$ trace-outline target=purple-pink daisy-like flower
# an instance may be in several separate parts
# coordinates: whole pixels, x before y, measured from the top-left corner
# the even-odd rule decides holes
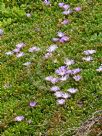
[[[64,75],[66,76],[62,76],[61,78],[58,79],[61,81],[66,81],[69,77],[69,75]]]
[[[15,53],[16,53],[20,52],[20,48],[17,48],[12,51]]]
[[[30,107],[35,107],[37,104],[37,102],[31,101],[29,104]]]
[[[59,38],[52,38],[53,43],[54,42],[58,42],[59,40]]]
[[[78,12],[82,10],[81,7],[75,7],[74,10]]]
[[[59,78],[54,78],[54,77],[49,81],[53,84],[54,84],[58,82],[59,80]]]
[[[58,91],[53,94],[57,97],[55,98],[61,98],[63,96],[63,92],[59,91]]]
[[[49,76],[44,79],[47,81],[49,81],[53,84],[57,83],[59,80],[59,78],[51,77],[53,76]]]
[[[79,89],[73,88],[69,88],[67,91],[72,94],[76,93],[78,90]]]
[[[69,66],[75,63],[74,60],[66,58],[64,62],[64,65],[65,63],[68,67]]]
[[[81,76],[79,75],[77,75],[72,78],[76,81],[77,81],[81,80]]]
[[[35,50],[35,52],[40,50],[40,48],[35,46],[28,49],[30,50],[27,51],[31,52],[34,52]]]
[[[48,0],[44,0],[44,4],[46,5],[50,5],[50,1]]]
[[[50,90],[53,92],[59,91],[61,89],[57,86],[53,86],[53,88],[52,86]]]
[[[58,31],[57,36],[61,38],[62,37],[65,35],[63,32],[59,32]]]
[[[18,44],[17,43],[16,47],[21,49],[21,48],[25,47],[25,43],[22,42]]]
[[[70,10],[66,10],[62,12],[62,14],[67,15],[71,14],[72,12],[72,10],[68,9]]]
[[[70,38],[68,36],[64,36],[60,38],[59,42],[63,43],[69,41]]]
[[[72,70],[68,69],[67,72],[68,75],[72,74]]]
[[[70,7],[70,5],[66,4],[65,5],[64,4],[62,8],[65,10],[68,10]]]
[[[93,60],[93,57],[89,56],[85,57],[83,57],[82,60],[89,62]]]
[[[49,52],[44,55],[44,59],[49,59],[47,58],[52,57],[52,54],[53,53]]]
[[[58,105],[64,105],[65,103],[65,99],[58,99],[57,102]]]
[[[72,72],[73,76],[74,75],[78,73],[82,71],[81,70],[80,68],[75,68],[77,69],[73,69]]]
[[[66,66],[62,66],[58,68],[55,72],[57,74],[61,76],[63,76],[67,74],[67,67]]]
[[[71,97],[71,95],[67,93],[63,93],[62,96],[63,99],[67,99]]]
[[[54,77],[51,76],[49,76],[44,79],[47,81],[52,81],[50,80]]]
[[[96,50],[85,50],[83,53],[83,54],[88,55],[90,55],[96,53]]]
[[[25,55],[24,52],[18,52],[20,53],[16,54],[16,57],[19,58]]]
[[[61,8],[64,6],[64,3],[62,2],[57,5]]]
[[[24,116],[17,116],[17,118],[16,116],[14,120],[19,122],[23,120],[24,120]]]
[[[63,20],[61,23],[62,25],[66,25],[69,24],[69,20],[67,19]]]
[[[59,47],[55,44],[51,45],[47,50],[49,52],[53,52]]]

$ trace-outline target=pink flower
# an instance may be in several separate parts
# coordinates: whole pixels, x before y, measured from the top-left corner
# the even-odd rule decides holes
[[[69,88],[67,91],[72,94],[76,93],[78,90],[78,89],[73,88]]]
[[[62,66],[58,68],[55,72],[57,74],[63,76],[67,74],[67,70],[66,66]]]
[[[54,77],[51,76],[49,76],[44,79],[47,81],[52,81],[50,80]]]
[[[69,41],[69,37],[68,36],[65,36],[61,37],[62,38],[58,41],[62,43]]]
[[[17,48],[12,51],[15,53],[16,53],[20,52],[20,48]]]
[[[51,4],[50,3],[50,1],[48,0],[44,0],[44,4],[47,5]]]
[[[44,79],[47,81],[49,81],[53,84],[57,83],[59,80],[59,78],[51,77],[53,76],[49,76]]]
[[[29,104],[30,107],[35,107],[37,103],[33,101],[32,100]]]
[[[78,12],[81,11],[81,7],[75,7],[74,10]]]
[[[50,90],[53,92],[59,91],[61,89],[57,86],[53,86],[53,88],[52,86]]]
[[[62,14],[67,15],[71,14],[72,12],[72,10],[68,9],[70,10],[66,10],[62,12]]]
[[[81,76],[79,75],[77,75],[72,78],[76,81],[79,81],[81,78]]]
[[[57,102],[58,105],[64,105],[65,103],[65,99],[58,99]]]
[[[88,55],[90,55],[96,53],[96,50],[85,50],[83,53],[83,54]]]
[[[82,60],[89,62],[93,60],[94,59],[90,56],[86,56],[88,57],[83,57]]]
[[[26,15],[29,19],[31,16],[31,14],[30,13],[26,13]]]
[[[17,118],[16,116],[14,120],[19,122],[23,120],[24,120],[24,116],[17,116]]]
[[[57,83],[59,80],[59,78],[52,78],[50,82],[53,84]]]
[[[62,76],[61,78],[58,79],[61,81],[66,81],[69,77],[69,75],[64,75],[66,76]]]
[[[57,36],[61,38],[62,37],[65,35],[63,32],[59,32],[58,31]]]
[[[61,24],[64,25],[65,25],[69,24],[69,20],[66,19],[62,21]]]
[[[30,50],[27,51],[31,52],[34,52],[35,50],[35,52],[40,50],[40,48],[35,46],[28,49]]]
[[[67,10],[71,7],[67,4],[65,4],[65,6],[64,4],[62,8],[65,10]]]
[[[21,52],[17,54],[16,57],[19,58],[25,55],[23,52]]]
[[[64,5],[63,1],[62,3],[59,3],[58,5],[61,9]]]
[[[61,98],[63,94],[62,92],[58,91],[53,94],[58,98]]]
[[[16,47],[21,49],[22,48],[26,45],[22,42],[22,43],[17,44]]]
[[[44,58],[47,59],[50,57],[52,57],[52,53],[50,52],[49,52],[45,54]]]
[[[67,93],[63,93],[62,96],[63,99],[67,99],[71,97],[71,95]]]
[[[73,76],[74,75],[80,72],[82,70],[79,68],[74,69],[72,71]]]
[[[50,46],[47,50],[49,52],[53,52],[58,48],[57,45],[54,44]]]
[[[64,62],[64,65],[65,63],[68,67],[69,66],[75,63],[74,60],[66,58]]]

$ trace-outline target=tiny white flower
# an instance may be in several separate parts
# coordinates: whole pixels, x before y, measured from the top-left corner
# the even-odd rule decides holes
[[[13,55],[13,52],[11,51],[4,53],[7,55]]]
[[[25,66],[29,66],[31,63],[31,62],[27,62],[22,64]]]
[[[28,13],[26,15],[28,18],[32,16],[30,15],[32,14]]]

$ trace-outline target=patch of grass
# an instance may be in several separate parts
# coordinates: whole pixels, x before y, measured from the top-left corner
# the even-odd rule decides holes
[[[100,14],[101,10],[101,5],[100,1],[86,1],[80,0],[79,2],[70,0],[64,2],[71,4],[72,8],[81,4],[83,10],[78,13],[74,13],[66,18],[72,21],[69,25],[63,26],[58,25],[59,23],[59,19],[64,19],[65,17],[61,13],[61,9],[57,6],[59,1],[55,2],[51,0],[52,6],[48,6],[42,5],[42,1],[35,2],[35,8],[31,5],[31,11],[32,17],[28,19],[25,15],[26,10],[22,9],[24,13],[22,16],[17,15],[17,18],[12,19],[11,23],[5,23],[5,17],[3,13],[2,20],[2,27],[4,30],[4,35],[0,37],[1,72],[0,109],[0,130],[1,136],[46,136],[44,135],[53,136],[57,136],[61,135],[68,136],[72,136],[74,131],[79,127],[81,123],[87,119],[92,113],[102,108],[102,74],[95,71],[102,63],[102,54],[101,35],[102,25],[101,21],[102,15]],[[67,101],[63,107],[56,105],[56,100],[54,96],[49,91],[51,84],[44,81],[45,76],[53,75],[55,69],[62,65],[63,65],[64,59],[68,57],[75,60],[76,64],[70,67],[74,68],[78,67],[82,69],[81,75],[82,79],[79,83],[75,83],[73,80],[69,80],[63,83],[58,83],[58,84],[64,92],[70,87],[77,87],[80,91]],[[71,36],[70,37],[70,42],[63,44],[58,44],[59,48],[54,52],[52,57],[47,60],[44,60],[43,57],[46,52],[46,50],[52,43],[51,38],[56,37],[56,33],[60,30]],[[5,52],[9,51],[14,49],[16,44],[21,42],[25,42],[26,46],[23,50],[26,54],[23,58],[16,58],[15,55],[11,56],[5,55]],[[82,52],[88,49],[95,49],[97,52],[93,56],[94,60],[91,62],[85,62],[81,60],[83,56]],[[28,53],[28,49],[34,45],[39,46],[42,50],[37,53]],[[19,115],[25,115],[25,120],[21,122],[14,122],[14,118]],[[33,109],[29,107],[29,102],[33,100],[37,102],[37,106]],[[28,61],[32,61],[32,65],[28,68],[22,65],[24,63]],[[30,125],[27,121],[31,118],[32,122]],[[9,8],[5,7],[6,12],[7,14]],[[3,87],[7,84],[10,84],[6,87]],[[56,64],[53,60],[57,60]],[[12,10],[12,5],[11,7],[9,10]],[[11,18],[7,15],[8,19]]]

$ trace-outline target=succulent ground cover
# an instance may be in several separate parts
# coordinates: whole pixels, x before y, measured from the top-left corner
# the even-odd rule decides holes
[[[42,1],[38,0],[38,1],[26,3],[25,4],[17,3],[2,2],[0,12],[1,12],[0,27],[0,54],[1,76],[0,105],[0,132],[2,136],[48,136],[71,136],[75,134],[82,123],[88,119],[93,113],[102,109],[102,43],[101,45],[102,36],[101,32],[102,28],[101,2],[99,1],[88,1],[80,0],[79,2],[73,1],[60,1],[46,0]],[[97,132],[91,134],[94,136]]]

